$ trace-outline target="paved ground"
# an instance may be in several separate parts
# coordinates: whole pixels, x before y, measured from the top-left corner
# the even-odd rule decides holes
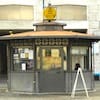
[[[18,96],[20,95],[11,95],[9,96],[0,96],[0,100],[100,100],[100,96],[98,95],[90,95],[89,99],[88,97],[87,99],[85,95],[78,95],[74,97],[76,98],[71,98],[70,96],[62,95],[49,95],[35,96],[31,96],[27,95],[29,96],[23,95]]]
[[[85,92],[81,93],[76,93],[75,98],[71,98],[71,96],[69,95],[32,95],[30,94],[26,95],[20,94],[22,95],[16,94],[12,94],[6,93],[8,94],[0,93],[0,100],[100,100],[100,81],[97,81],[96,84],[96,90],[92,92],[89,92],[89,98],[87,98]]]

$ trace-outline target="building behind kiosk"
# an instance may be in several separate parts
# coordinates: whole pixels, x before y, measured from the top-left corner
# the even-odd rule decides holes
[[[66,24],[57,23],[52,21],[50,22],[45,22],[47,21],[35,24],[34,24],[36,27],[36,31],[33,31],[21,33],[2,36],[0,38],[0,44],[4,43],[6,45],[7,55],[7,70],[8,68],[7,75],[7,87],[8,91],[17,92],[23,92],[35,94],[40,93],[70,93],[72,90],[74,83],[76,72],[74,69],[76,63],[79,63],[83,71],[84,76],[88,90],[93,90],[94,88],[93,70],[92,63],[92,43],[100,40],[100,37],[86,34],[73,32],[69,31],[63,31],[63,26]],[[77,90],[84,90],[84,88],[80,76],[77,85]]]

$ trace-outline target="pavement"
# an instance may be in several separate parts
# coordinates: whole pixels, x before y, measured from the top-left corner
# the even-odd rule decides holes
[[[66,94],[62,95],[52,95],[48,94],[50,95],[47,94],[43,95],[45,94],[40,95],[42,94],[37,95],[27,94],[20,94],[6,93],[7,94],[3,93],[0,93],[0,100],[100,100],[100,81],[96,81],[95,84],[96,82],[95,86],[95,90],[90,92],[89,93],[89,97],[87,98],[85,91],[81,92],[78,92],[76,93],[74,98],[73,98],[69,95],[64,95]]]

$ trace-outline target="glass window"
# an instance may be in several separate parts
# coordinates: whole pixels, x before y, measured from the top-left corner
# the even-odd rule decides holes
[[[53,47],[37,47],[37,69],[40,69],[41,67],[41,69],[46,71],[51,70],[58,69],[62,69],[66,71],[67,69],[67,59],[66,58],[67,54],[66,47],[55,47],[51,46]]]
[[[43,60],[42,65],[42,69],[45,70],[50,70],[60,68],[62,67],[62,61],[61,58],[62,60],[61,56],[60,51],[59,49],[49,49],[51,50],[46,49],[48,50],[44,49],[42,51],[42,62]]]
[[[37,45],[36,56],[36,58],[37,62],[36,60],[37,64],[35,65],[37,65],[36,69],[40,69],[40,49]]]
[[[75,20],[73,21],[82,20],[86,20],[87,18],[87,7],[85,6],[81,6],[83,5],[79,6],[81,5],[58,5],[54,6],[57,8],[57,14],[56,19],[59,20]]]
[[[34,66],[34,60],[33,49],[30,47],[13,47],[12,50],[12,55],[13,61],[12,59],[13,63],[13,67],[12,70],[15,71],[25,71],[32,70]]]
[[[24,20],[22,21],[27,20],[33,20],[34,16],[33,18],[34,14],[33,16],[34,12],[34,10],[33,6],[29,5],[19,5],[15,4],[17,5],[4,5],[0,6],[0,20],[12,20],[10,21],[14,20],[18,20],[16,21]]]
[[[82,69],[83,70],[88,70],[89,68],[89,52],[88,47],[85,47],[73,46],[71,50],[72,58],[72,70],[76,70],[75,69],[76,64],[80,64],[80,66]]]

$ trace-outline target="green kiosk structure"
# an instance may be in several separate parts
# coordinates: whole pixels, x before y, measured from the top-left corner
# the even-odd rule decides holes
[[[66,93],[71,93],[74,84],[76,73],[75,67],[76,63],[79,63],[83,72],[84,78],[86,82],[87,89],[89,90],[93,90],[94,88],[94,84],[92,60],[92,45],[94,42],[98,42],[100,40],[100,36],[96,36],[88,34],[81,33],[68,31],[64,31],[63,28],[64,24],[58,23],[53,21],[49,22],[44,21],[44,22],[34,24],[35,27],[36,25],[36,31],[26,32],[13,34],[2,36],[0,38],[0,46],[2,49],[2,44],[6,52],[5,56],[6,66],[7,67],[3,66],[6,71],[6,80],[4,84],[6,84],[6,88],[7,88],[9,92],[22,92],[35,94],[44,93],[50,93],[54,94],[63,93],[68,94]],[[77,90],[83,90],[84,88],[80,76],[77,85]],[[3,55],[1,53],[0,55],[0,59],[3,59]]]

